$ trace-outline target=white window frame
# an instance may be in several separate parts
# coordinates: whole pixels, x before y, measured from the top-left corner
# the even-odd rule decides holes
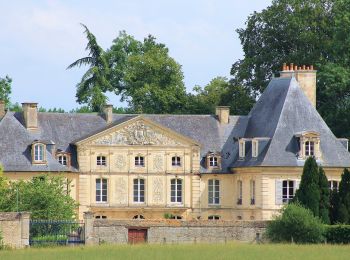
[[[63,165],[66,166],[68,165],[68,159],[67,155],[61,154],[58,156],[58,162]]]
[[[176,167],[180,167],[181,165],[181,157],[179,156],[173,156],[172,159],[172,166]]]
[[[174,178],[175,179],[171,179],[170,184],[171,185],[170,189],[170,193],[171,203],[177,203],[182,204],[182,195],[183,185],[183,181],[182,179]]]
[[[328,182],[329,190],[337,190],[338,192],[339,188],[339,184],[340,182],[336,180],[329,180]],[[337,183],[336,184],[336,185],[333,184]]]
[[[145,158],[144,156],[138,155],[139,156],[135,156],[135,167],[145,167]]]
[[[238,180],[237,183],[237,205],[242,205],[243,201],[243,184],[242,180]]]
[[[208,205],[220,205],[220,180],[216,179],[212,179],[208,180]]]
[[[296,190],[296,181],[292,180],[283,180],[282,183],[282,202],[283,204],[287,204],[294,198]],[[291,186],[292,183],[292,188]]]
[[[107,157],[103,155],[98,155],[96,158],[96,165],[99,166],[107,166]]]
[[[218,157],[216,156],[210,156],[209,159],[209,166],[212,167],[218,167]]]
[[[245,140],[241,139],[239,141],[239,158],[243,159],[245,156]]]
[[[250,180],[250,205],[255,205],[256,201],[256,184],[255,180]]]
[[[315,142],[310,140],[307,140],[305,143],[305,157],[314,156],[315,156]]]
[[[41,143],[36,143],[38,144],[34,144],[34,161],[37,162],[41,162],[45,161],[45,145]]]
[[[252,140],[252,157],[254,158],[258,157],[258,147],[259,141],[257,140]]]
[[[96,194],[95,199],[97,203],[107,203],[108,199],[108,179],[104,178],[96,178],[95,181],[96,187],[95,185],[95,190]],[[104,192],[105,190],[105,194]]]
[[[145,203],[145,179],[141,178],[135,178],[133,181],[133,202],[136,203]]]

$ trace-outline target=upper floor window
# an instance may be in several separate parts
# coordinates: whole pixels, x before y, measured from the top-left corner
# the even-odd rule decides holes
[[[41,162],[45,161],[45,145],[40,143],[36,143],[38,144],[34,144],[34,161],[37,162]]]
[[[252,140],[252,157],[257,157],[258,155],[258,147],[259,141],[257,140]]]
[[[138,178],[140,179],[134,179],[133,183],[134,189],[133,188],[134,193],[133,200],[135,202],[145,202],[145,181],[146,180]]]
[[[328,181],[329,189],[332,190],[338,190],[339,188],[339,183],[338,181],[330,180],[332,181]]]
[[[313,156],[315,155],[314,151],[315,145],[313,141],[306,141],[305,144],[305,156]]]
[[[213,205],[219,205],[220,203],[220,181],[215,179],[210,179],[212,180],[208,180],[208,204]]]
[[[67,157],[66,155],[59,155],[58,158],[59,163],[66,166],[67,164],[67,160],[68,162]]]
[[[172,166],[181,166],[181,158],[179,156],[176,156],[172,157]]]
[[[106,156],[97,156],[97,162],[96,160],[97,166],[104,166],[108,165],[106,163]]]
[[[243,184],[241,180],[238,180],[237,185],[237,205],[242,205],[243,193]]]
[[[136,156],[135,159],[135,166],[142,167],[146,166],[145,165],[144,161],[144,157],[142,156]]]
[[[239,142],[239,158],[244,158],[245,156],[245,141],[244,139],[240,139]]]
[[[255,180],[251,180],[250,183],[250,203],[251,205],[255,205]]]
[[[171,202],[180,203],[182,203],[182,180],[180,179],[172,179],[171,182]]]
[[[107,202],[107,179],[99,178],[97,179],[96,180],[96,202]]]

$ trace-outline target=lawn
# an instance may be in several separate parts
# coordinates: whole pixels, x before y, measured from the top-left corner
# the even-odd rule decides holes
[[[13,259],[17,260],[24,259],[42,259],[46,260],[57,259],[63,260],[76,259],[122,259],[124,260],[133,259],[198,259],[202,260],[209,259],[291,259],[350,259],[350,246],[328,245],[284,245],[278,244],[256,245],[237,243],[229,243],[227,244],[205,244],[183,245],[136,245],[132,246],[128,245],[107,245],[83,247],[36,248],[28,249],[4,251],[0,251],[0,259],[4,259],[9,260]]]

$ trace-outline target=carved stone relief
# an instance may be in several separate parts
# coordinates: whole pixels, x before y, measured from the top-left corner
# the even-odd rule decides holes
[[[164,160],[162,155],[155,155],[153,162],[153,164],[154,170],[159,172],[163,171],[164,164]]]
[[[162,178],[154,178],[153,183],[153,202],[156,203],[162,203],[163,201],[163,182]]]
[[[93,141],[94,144],[110,145],[114,144],[115,145],[180,145],[181,143],[152,128],[148,125],[145,124],[142,120],[138,120],[138,121],[126,126],[120,130],[116,131],[116,132],[106,136],[104,136]]]
[[[126,160],[124,156],[122,155],[117,155],[115,165],[117,169],[123,169],[126,165]]]
[[[123,204],[127,204],[127,195],[128,197],[127,190],[127,183],[125,179],[121,177],[120,177],[116,179],[116,192],[115,199],[116,203]]]

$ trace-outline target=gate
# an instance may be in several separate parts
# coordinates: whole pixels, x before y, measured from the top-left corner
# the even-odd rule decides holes
[[[80,221],[62,220],[31,220],[30,223],[29,242],[30,246],[43,246],[60,245],[85,244],[85,226],[84,222]]]

